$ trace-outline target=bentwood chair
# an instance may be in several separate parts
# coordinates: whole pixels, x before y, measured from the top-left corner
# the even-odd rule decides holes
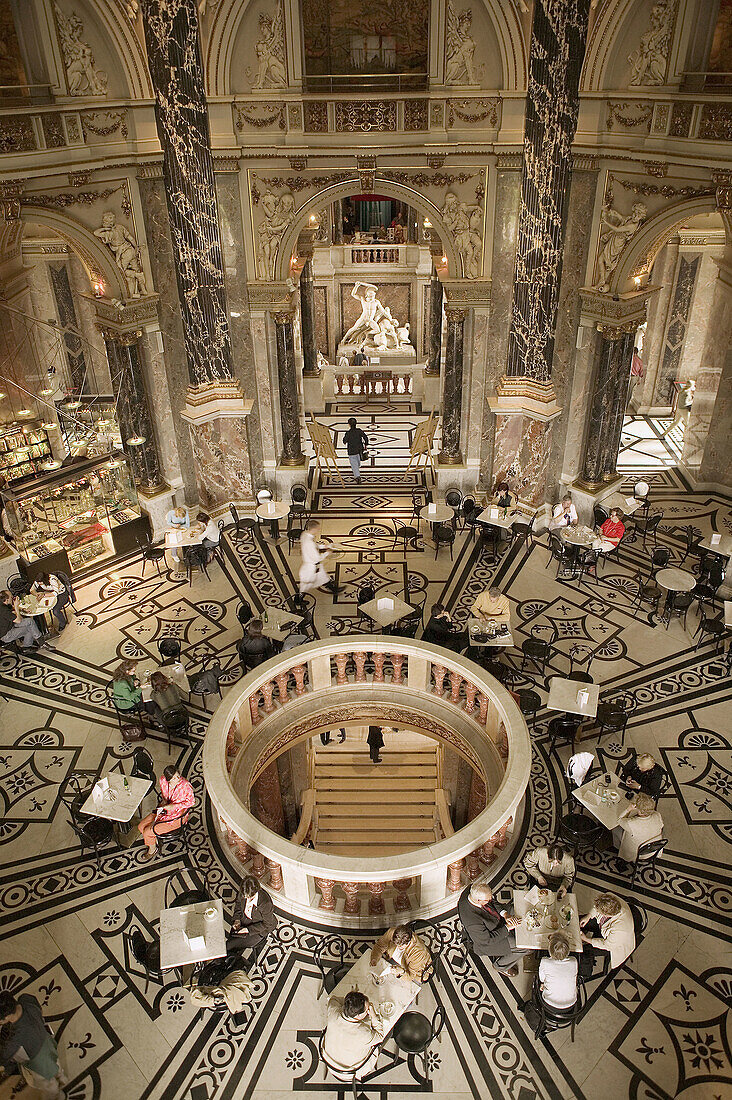
[[[367,1064],[371,1062],[374,1054],[374,1050],[380,1048],[372,1048],[360,1064],[352,1071],[346,1072],[328,1062],[324,1050],[325,1030],[320,1035],[318,1045],[319,1057],[331,1075],[338,1081],[346,1084],[350,1084],[352,1093],[353,1100],[359,1100],[358,1090],[359,1084],[359,1074]]]
[[[151,562],[155,564],[158,576],[160,573],[160,562],[165,558],[165,548],[163,544],[154,544],[151,539],[149,532],[139,537],[139,545],[141,553],[142,567],[141,576],[144,577],[146,563]]]
[[[438,1006],[431,1020],[421,1013],[410,1011],[406,1012],[399,1018],[392,1031],[392,1038],[398,1050],[405,1054],[414,1056],[421,1055],[423,1063],[425,1079],[430,1082],[429,1060],[427,1056],[428,1050],[432,1042],[438,1039],[445,1022],[445,1013],[442,1006]]]
[[[437,559],[441,546],[449,546],[451,560],[453,560],[453,552],[455,537],[455,529],[450,523],[441,523],[436,526],[435,531],[435,560]]]
[[[148,990],[151,977],[163,986],[165,982],[160,960],[160,942],[158,937],[151,942],[146,940],[144,934],[137,924],[133,924],[124,934],[123,939],[126,950],[135,962],[144,969],[145,977],[145,995]]]
[[[633,872],[629,888],[633,889],[639,871],[646,867],[653,867],[658,859],[663,853],[669,842],[666,837],[660,837],[639,846],[633,866]]]
[[[347,945],[344,939],[338,935],[329,935],[320,940],[316,945],[314,951],[315,961],[321,976],[321,984],[316,999],[319,999],[323,992],[330,994],[336,986],[348,972],[351,965],[345,962],[345,954],[347,950]],[[328,964],[323,960],[323,955],[337,958],[335,962]]]
[[[577,979],[577,999],[574,1005],[566,1009],[559,1009],[546,1004],[542,998],[538,974],[535,976],[532,991],[532,1003],[540,1018],[534,1030],[537,1039],[551,1031],[570,1028],[570,1041],[574,1042],[576,1024],[582,1019],[586,1006],[586,994],[584,982],[578,972]]]
[[[244,534],[248,535],[253,541],[254,535],[254,530],[256,526],[256,520],[251,517],[246,517],[241,515],[234,505],[230,505],[230,511],[234,520],[235,528],[234,533],[235,537]]]

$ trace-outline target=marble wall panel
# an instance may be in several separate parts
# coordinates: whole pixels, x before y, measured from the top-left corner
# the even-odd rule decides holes
[[[245,417],[221,417],[202,425],[189,425],[192,447],[198,480],[199,501],[206,510],[213,510],[229,502],[252,500],[252,479],[249,457]]]
[[[675,399],[675,384],[681,377],[680,370],[685,345],[687,328],[696,281],[701,261],[700,255],[691,256],[681,254],[679,259],[663,345],[660,368],[657,373],[652,404],[656,407],[673,407]]]
[[[515,487],[522,500],[537,508],[544,502],[547,490],[546,485],[551,448],[552,422],[544,423],[525,415],[504,416],[498,414],[496,421],[493,475],[495,480],[507,479]]]
[[[714,258],[722,259],[725,246],[721,245],[707,246],[703,249],[689,316],[687,322],[680,377],[684,381],[696,378],[700,366],[711,318],[711,311],[718,269]]]
[[[479,465],[481,448],[481,431],[483,416],[483,404],[485,393],[485,375],[489,317],[487,310],[475,308],[473,312],[472,329],[472,339],[469,339],[469,353],[466,357],[466,376],[470,381],[466,389],[466,401],[463,418],[464,422],[465,458],[467,463]]]
[[[279,775],[276,760],[266,768],[253,785],[250,794],[250,805],[252,814],[268,828],[281,836],[285,836],[285,824]]]
[[[76,331],[78,325],[66,262],[50,262],[48,269],[56,305],[56,309],[60,324],[64,328],[70,327]],[[91,380],[88,375],[84,344],[76,332],[66,331],[63,336],[64,353],[73,389],[76,393],[87,394],[91,392],[90,384]]]
[[[323,286],[314,286],[315,337],[317,349],[328,358],[329,352],[328,298],[328,289]]]
[[[673,276],[678,256],[679,239],[675,236],[661,249],[651,272],[650,282],[662,288],[649,299],[647,310],[647,324],[641,357],[645,368],[645,374],[642,386],[637,384],[634,396],[634,407],[642,412],[652,407],[656,376],[660,367],[667,316],[673,292]]]
[[[258,311],[251,314],[251,326],[254,362],[255,381],[257,387],[260,412],[260,427],[264,462],[271,465],[277,463],[278,455],[276,430],[275,426],[279,411],[277,396],[272,387],[270,368],[270,354],[276,363],[276,352],[273,345],[270,350],[266,317],[264,313]]]
[[[499,170],[496,174],[496,192],[493,239],[492,284],[490,322],[486,335],[486,360],[484,393],[481,400],[482,416],[479,484],[487,488],[492,483],[492,475],[495,418],[488,405],[488,397],[505,371],[508,339],[511,316],[512,286],[517,240],[518,213],[520,200],[521,175],[519,170]]]
[[[192,505],[199,498],[190,432],[187,425],[178,415],[185,405],[189,379],[183,329],[173,257],[167,208],[162,178],[138,179],[138,185],[155,291],[159,296],[158,308],[164,347],[164,377],[159,380],[165,387],[162,399],[167,401],[172,410],[180,473],[187,502]]]
[[[712,412],[700,470],[700,478],[702,482],[732,487],[732,447],[729,443],[732,439],[732,345],[728,345],[717,389],[716,398]]]
[[[724,426],[728,420],[731,397],[729,386],[729,361],[732,354],[732,280],[729,269],[723,268],[715,284],[708,335],[696,383],[694,398],[684,436],[683,464],[702,480],[716,481],[724,479],[717,476],[729,471],[729,436],[724,435]],[[726,378],[726,388],[721,384]]]
[[[430,285],[423,287],[423,322],[421,332],[421,356],[426,359],[430,353],[430,335],[431,313],[431,290]]]
[[[226,293],[229,310],[233,370],[245,397],[253,401],[252,409],[247,419],[247,432],[251,467],[257,481],[263,477],[262,413],[253,352],[243,231],[239,177],[238,173],[216,173],[216,184]]]
[[[159,343],[160,331],[158,325],[149,325],[145,327],[141,341],[144,379],[154,423],[158,447],[158,457],[164,479],[172,486],[180,485],[181,473],[178,449],[178,440],[169,396],[165,357]]]
[[[75,309],[80,333],[87,342],[87,364],[93,372],[92,388],[96,393],[112,393],[109,367],[104,350],[104,343],[96,324],[97,316],[93,300],[90,296],[89,278],[82,262],[74,252],[70,252],[67,261]]]

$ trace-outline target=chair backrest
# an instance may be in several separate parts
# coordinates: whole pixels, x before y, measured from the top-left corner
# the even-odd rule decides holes
[[[633,918],[636,942],[645,931],[647,927],[648,919],[647,913],[644,908],[634,901],[626,898],[626,901],[631,911]]]
[[[21,597],[28,594],[31,590],[32,584],[28,579],[20,575],[9,578],[7,583],[7,587],[13,597]]]
[[[325,980],[326,969],[322,959],[324,953],[331,955],[338,952],[338,966],[344,965],[345,954],[347,947],[345,940],[340,935],[328,935],[317,942],[313,952],[316,964],[321,974],[322,979]]]
[[[242,601],[237,611],[237,618],[242,626],[246,625],[253,617],[253,612],[250,604],[246,601]]]
[[[375,597],[375,588],[370,585],[364,585],[359,588],[357,599],[357,605],[360,606],[374,599]]]
[[[658,547],[654,549],[651,558],[651,567],[658,569],[666,567],[670,560],[671,554],[669,549],[665,547]]]
[[[543,624],[539,623],[531,627],[530,633],[533,640],[543,642],[550,644],[554,639],[556,635],[556,628],[550,624]]]
[[[438,1006],[432,1018],[431,1025],[431,1030],[430,1043],[439,1036],[445,1023],[445,1013],[442,1006]]]
[[[272,499],[272,494],[270,490],[266,487],[261,487],[256,493],[256,499],[259,504],[261,504]]]
[[[565,545],[559,536],[553,533],[549,535],[550,541],[550,548],[552,555],[556,558],[560,558],[564,555]]]
[[[404,619],[399,622],[392,627],[392,632],[396,633],[397,636],[407,638],[416,638],[417,633],[421,623],[421,616],[414,615]]]
[[[130,776],[140,778],[149,778],[152,782],[154,787],[156,780],[156,776],[153,758],[147,749],[140,746],[133,751],[133,761]]]
[[[463,497],[462,506],[462,510],[463,514],[466,518],[471,516],[477,509],[477,505],[475,499],[470,496]]]
[[[223,533],[225,526],[225,521],[222,519],[220,519],[217,524],[220,535]]]
[[[148,962],[147,957],[148,944],[139,926],[133,925],[127,931],[125,935],[131,953],[136,962],[147,969]]]
[[[652,860],[658,857],[664,850],[668,843],[668,838],[662,837],[647,842],[639,846],[636,856],[636,862],[644,862]]]
[[[298,504],[304,504],[307,498],[307,489],[305,485],[301,484],[296,484],[292,486],[290,494],[292,502]]]
[[[235,525],[238,525],[240,521],[240,517],[236,508],[233,504],[229,504],[229,508],[235,523]]]
[[[609,514],[608,510],[599,504],[595,504],[593,507],[593,518],[595,526],[600,526],[609,518]]]
[[[75,817],[76,813],[83,802],[90,793],[93,783],[90,777],[81,777],[75,774],[71,774],[68,778],[61,791],[61,799],[64,804],[71,815]]]
[[[459,508],[463,499],[460,490],[456,488],[449,488],[445,494],[445,502],[449,508]]]
[[[649,516],[646,523],[646,531],[652,532],[657,529],[663,517],[663,513],[657,512]]]
[[[176,638],[168,637],[164,637],[158,640],[157,644],[160,655],[165,659],[179,659],[181,654],[181,642]]]
[[[527,538],[531,530],[531,522],[514,522],[512,529],[514,537],[517,537],[523,539]]]
[[[435,541],[438,543],[453,543],[455,536],[455,532],[452,526],[448,524],[442,523],[435,528]]]

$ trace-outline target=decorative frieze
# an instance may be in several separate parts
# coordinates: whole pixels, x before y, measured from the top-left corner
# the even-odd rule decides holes
[[[489,98],[474,98],[452,99],[447,100],[447,128],[468,127],[482,123],[487,129],[498,129],[500,122],[501,99],[497,97]]]
[[[248,127],[255,129],[265,129],[276,126],[281,132],[286,130],[285,106],[283,103],[254,101],[253,102],[237,103],[233,105],[236,130],[241,131]]]
[[[684,101],[673,103],[669,133],[670,137],[684,138],[689,137],[694,107],[692,103]]]
[[[698,136],[705,139],[732,141],[732,105],[727,104],[705,104],[702,108]]]
[[[654,106],[653,102],[633,100],[629,101],[618,101],[608,100],[607,107],[606,130],[611,131],[616,124],[629,129],[636,128],[642,126],[646,132],[650,132]]]
[[[406,99],[404,102],[404,131],[425,131],[429,129],[429,123],[428,100],[424,99]]]
[[[127,114],[126,108],[121,110],[85,111],[80,114],[82,129],[86,140],[91,135],[102,138],[108,138],[113,134],[119,132],[121,138],[126,139],[128,135]]]
[[[306,133],[327,133],[329,128],[328,121],[328,104],[324,101],[305,101],[303,105],[304,109],[304,128]]]
[[[397,105],[395,100],[336,100],[335,105],[335,131],[340,132],[378,132],[395,131],[397,127]]]

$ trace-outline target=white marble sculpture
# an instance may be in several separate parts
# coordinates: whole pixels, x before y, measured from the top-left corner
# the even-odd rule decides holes
[[[294,216],[295,200],[292,192],[285,192],[278,198],[268,190],[261,199],[261,209],[264,217],[258,229],[260,247],[259,252],[259,263],[260,273],[263,278],[275,279],[276,261],[282,235]]]
[[[115,213],[107,210],[102,217],[102,225],[93,232],[110,250],[114,256],[115,262],[126,282],[128,297],[139,298],[147,293],[144,274],[142,270],[139,251],[134,237],[125,227],[117,223]]]
[[[471,35],[472,25],[472,10],[467,8],[456,13],[452,3],[448,0],[447,11],[446,60],[445,83],[451,85],[472,85],[478,83],[474,60],[476,44]]]
[[[598,255],[598,274],[597,289],[603,292],[608,292],[610,279],[618,263],[622,251],[647,217],[647,207],[641,202],[634,204],[630,215],[623,215],[607,204],[603,207],[601,216]]]
[[[461,202],[453,192],[447,192],[441,213],[444,220],[453,237],[457,249],[462,259],[465,277],[473,279],[480,277],[481,267],[483,216],[481,206]]]
[[[93,52],[89,44],[81,41],[84,26],[74,11],[67,17],[58,5],[54,5],[61,46],[70,96],[90,96],[107,94],[107,74],[96,67]]]
[[[667,63],[671,40],[672,29],[676,0],[657,0],[651,11],[648,30],[642,35],[639,47],[628,58],[631,69],[630,86],[656,86],[665,84]]]
[[[370,351],[399,351],[404,344],[411,347],[408,340],[401,340],[399,333],[404,331],[392,314],[390,309],[382,304],[377,295],[378,287],[374,284],[357,282],[350,293],[352,297],[361,302],[362,310],[360,317],[344,336],[339,347],[347,346]]]
[[[287,85],[284,38],[284,21],[282,4],[278,3],[273,17],[263,13],[259,17],[260,36],[254,48],[257,60],[257,69],[252,82],[252,89],[281,88]]]

